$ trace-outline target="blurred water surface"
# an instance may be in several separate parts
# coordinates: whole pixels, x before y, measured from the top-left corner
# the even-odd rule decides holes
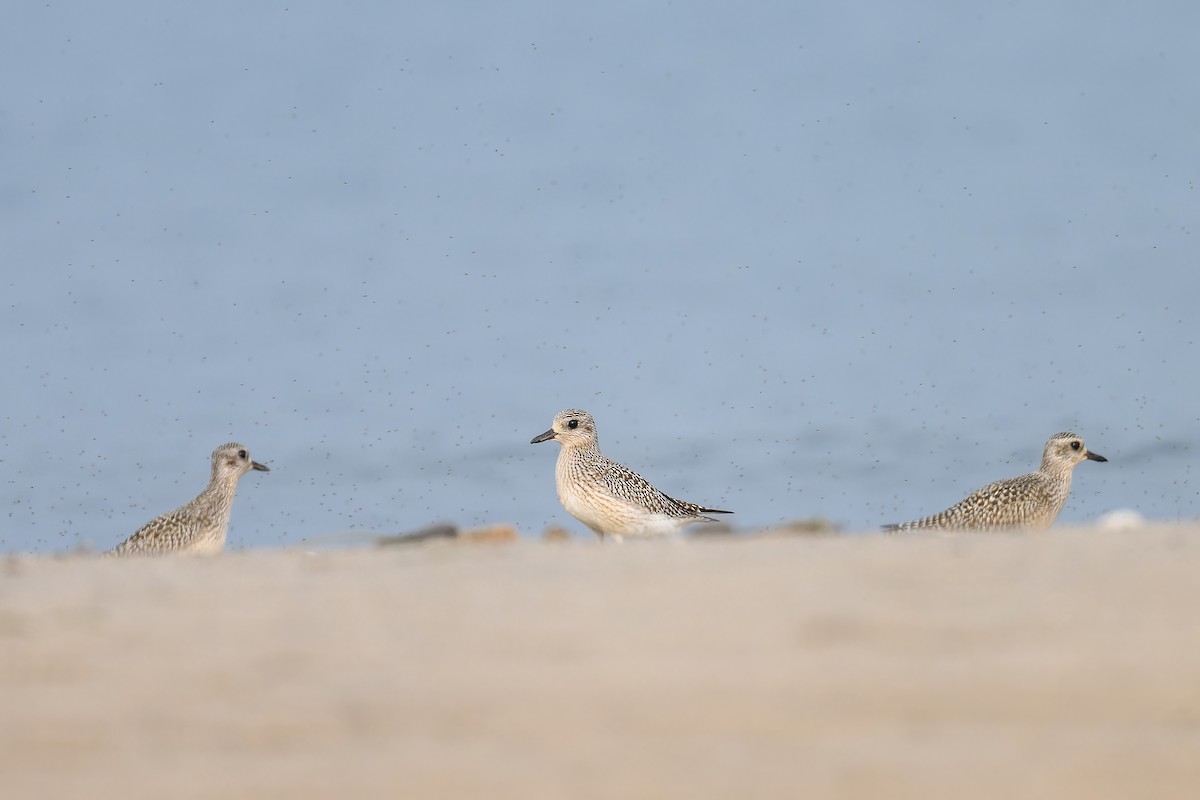
[[[939,510],[986,481],[1034,469],[1049,434],[1074,429],[1111,462],[1081,465],[1063,523],[1127,506],[1159,520],[1200,515],[1191,464],[1198,434],[1196,225],[1200,116],[1200,5],[1015,2],[998,8],[868,2],[808,8],[794,3],[390,4],[211,3],[192,8],[129,0],[88,7],[17,3],[0,38],[0,224],[4,398],[0,431],[0,550],[45,552],[111,544],[203,488],[212,447],[236,438],[273,471],[243,480],[230,534],[231,547],[285,546],[349,531],[401,532],[433,521],[514,523],[530,534],[556,522],[584,531],[559,508],[552,485],[556,444],[528,445],[564,406],[593,411],[604,449],[680,497],[735,510],[742,527],[819,515],[855,531]]]

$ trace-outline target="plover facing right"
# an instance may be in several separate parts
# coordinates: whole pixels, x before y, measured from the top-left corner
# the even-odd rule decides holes
[[[729,512],[675,499],[657,489],[638,473],[604,456],[599,450],[595,422],[591,414],[578,409],[569,409],[556,414],[551,429],[533,438],[531,445],[553,439],[562,445],[556,464],[556,484],[558,496],[565,510],[602,537],[649,536],[670,534],[691,523],[715,520],[705,514]]]
[[[105,555],[161,555],[175,553],[203,555],[220,553],[224,548],[236,486],[239,478],[250,470],[269,471],[267,467],[252,460],[244,446],[237,443],[229,443],[216,448],[212,454],[211,476],[207,487],[190,502],[149,522]]]
[[[1106,458],[1088,450],[1080,436],[1066,432],[1055,434],[1046,442],[1040,467],[1037,471],[992,483],[977,490],[961,501],[943,512],[914,521],[882,526],[889,531],[924,529],[958,529],[991,530],[1009,528],[1045,529],[1051,526],[1061,511],[1069,494],[1074,466],[1085,460],[1105,462]]]

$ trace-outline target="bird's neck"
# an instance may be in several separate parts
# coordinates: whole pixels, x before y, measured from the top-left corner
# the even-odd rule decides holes
[[[1062,461],[1054,460],[1044,457],[1041,464],[1039,471],[1057,481],[1059,481],[1069,486],[1071,481],[1074,464],[1066,463]]]
[[[219,473],[214,471],[208,484],[197,499],[210,503],[221,509],[225,509],[231,506],[237,485],[238,477]]]
[[[591,456],[600,455],[600,451],[597,440],[585,445],[563,446],[561,455],[566,458],[576,459],[577,458],[585,458]]]

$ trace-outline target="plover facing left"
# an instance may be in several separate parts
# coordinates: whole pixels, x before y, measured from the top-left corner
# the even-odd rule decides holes
[[[595,421],[590,413],[577,409],[569,409],[556,414],[551,429],[533,438],[531,444],[557,439],[561,447],[556,466],[556,484],[558,496],[565,510],[602,537],[651,536],[670,534],[691,523],[716,520],[704,515],[733,513],[673,498],[657,489],[638,473],[604,456],[599,450]]]

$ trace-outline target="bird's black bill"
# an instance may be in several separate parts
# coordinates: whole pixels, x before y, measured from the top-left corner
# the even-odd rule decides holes
[[[1086,455],[1086,459],[1095,461],[1100,462],[1107,462],[1108,459],[1103,456],[1090,451],[1088,451]]]
[[[533,444],[540,443],[555,438],[555,432],[551,429],[533,438],[530,443]]]
[[[257,462],[252,462],[252,468],[253,470],[270,472],[268,467],[264,465]]]

